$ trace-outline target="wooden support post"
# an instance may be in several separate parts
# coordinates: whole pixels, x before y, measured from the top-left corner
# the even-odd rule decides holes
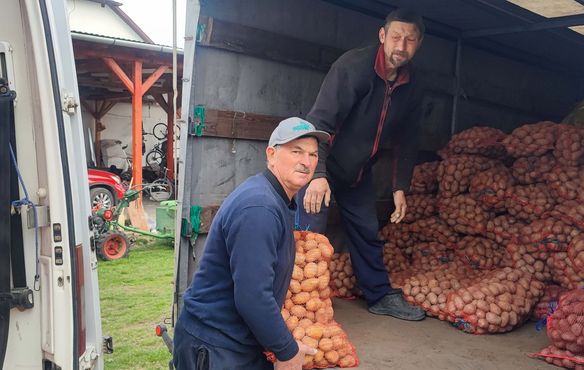
[[[132,95],[132,174],[133,178],[132,183],[140,188],[143,180],[142,177],[142,108],[143,96],[148,90],[162,75],[168,69],[168,65],[159,66],[154,73],[147,78],[143,83],[142,78],[142,60],[133,60],[133,77],[131,80],[114,59],[108,57],[101,59],[120,80]],[[145,219],[142,204],[142,196],[130,205],[129,210],[130,217],[134,226],[144,230],[149,229]]]

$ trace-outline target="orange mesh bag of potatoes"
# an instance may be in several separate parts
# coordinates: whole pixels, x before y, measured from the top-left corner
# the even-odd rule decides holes
[[[448,294],[454,290],[461,288],[463,284],[468,284],[479,278],[482,272],[473,270],[466,266],[456,263],[447,263],[435,267],[428,271],[418,272],[404,279],[400,286],[403,291],[405,299],[412,304],[417,305],[424,309],[429,316],[436,317],[442,320],[447,320],[446,305]],[[393,285],[396,285],[393,280],[392,281]]]
[[[419,164],[415,166],[413,171],[410,189],[410,194],[430,194],[434,193],[438,190],[438,186],[437,173],[439,162],[437,161]]]
[[[358,366],[358,360],[355,349],[342,328],[334,320],[334,312],[332,307],[330,281],[331,277],[329,266],[334,250],[328,239],[324,235],[303,231],[295,231],[296,251],[296,258],[292,278],[282,312],[283,317],[294,338],[318,350],[317,355],[307,355],[303,365],[303,369],[338,367],[345,368]]]
[[[539,157],[523,157],[516,160],[511,167],[511,172],[514,179],[520,184],[525,185],[545,182],[545,175],[553,169],[556,165],[556,159],[550,154]]]
[[[541,183],[535,184],[520,186],[516,186],[509,191],[507,196],[505,205],[509,214],[519,219],[531,222],[541,218],[545,213],[551,211],[556,204],[556,201],[549,191],[546,185]]]
[[[441,157],[445,159],[453,155],[464,154],[469,154],[480,155],[492,158],[502,158],[506,153],[505,148],[502,143],[503,140],[507,135],[500,130],[492,127],[476,126],[463,131],[453,136],[447,145],[440,153]]]
[[[543,250],[536,246],[531,244],[527,244],[509,243],[506,247],[507,252],[510,256],[513,267],[534,275],[539,280],[543,282],[547,282],[551,281],[551,270],[550,261],[551,253],[547,250]]]
[[[536,320],[540,320],[548,317],[552,313],[554,312],[557,307],[560,296],[568,290],[560,286],[551,284],[545,286],[544,294],[540,300],[535,307],[532,315],[532,319]]]
[[[402,223],[404,222],[397,223],[393,223],[389,222],[379,231],[379,237],[380,239],[391,243],[395,245],[403,251],[407,255],[411,254],[411,247],[415,244],[417,240],[416,236],[412,232],[412,224]]]
[[[568,247],[568,256],[574,266],[574,270],[579,273],[584,274],[584,235],[581,234],[573,239],[570,243]]]
[[[547,250],[552,252],[557,251],[566,251],[573,238],[580,234],[580,231],[576,228],[561,221],[553,218],[544,218],[546,219],[537,220],[523,227],[520,232],[518,237],[518,241],[523,244],[530,244],[542,250]]]
[[[479,173],[472,178],[470,185],[469,192],[473,198],[481,203],[487,210],[501,211],[505,211],[505,201],[507,192],[514,184],[514,180],[509,170],[505,167],[500,165]]]
[[[584,157],[584,128],[565,124],[559,124],[557,130],[557,139],[554,150],[554,156],[562,163],[568,165],[576,165],[581,164]]]
[[[578,269],[569,257],[568,252],[557,252],[552,254],[547,258],[546,264],[550,272],[550,280],[555,283],[565,288],[569,289],[584,288],[584,271]]]
[[[454,291],[449,294],[446,305],[446,310],[453,325],[463,331],[475,334],[500,333],[507,332],[520,325],[530,317],[532,309],[543,295],[545,284],[527,272],[509,267],[490,271],[475,283]]]
[[[568,351],[575,355],[584,355],[584,290],[580,289],[575,289],[565,293],[560,297],[557,309],[554,312],[547,320],[547,334],[554,346],[559,349]]]
[[[504,246],[512,242],[517,240],[517,237],[521,229],[525,224],[525,223],[507,214],[504,214],[491,219],[487,222],[485,236],[490,239]]]
[[[353,273],[350,255],[348,252],[333,254],[329,265],[330,277],[330,287],[332,290],[332,296],[347,299],[355,299],[361,296],[361,292],[356,285],[356,278]]]
[[[455,252],[460,259],[474,269],[491,270],[500,266],[504,257],[505,248],[500,247],[497,243],[487,238],[471,236],[466,236],[460,240]]]
[[[409,230],[415,241],[420,241],[427,242],[434,241],[451,248],[454,248],[459,239],[457,234],[445,221],[438,217],[435,216],[419,220],[410,225]]]
[[[468,235],[484,235],[486,232],[486,226],[488,221],[495,217],[493,212],[485,210],[478,201],[474,199],[471,195],[465,194],[461,194],[448,198],[442,198],[439,202],[439,214],[441,219],[445,221],[456,232]]]
[[[553,149],[555,145],[557,133],[557,124],[549,121],[545,121],[536,123],[524,125],[516,129],[509,135],[503,139],[503,144],[510,155],[514,157],[540,156]]]
[[[407,195],[407,211],[405,216],[402,222],[408,223],[412,223],[420,219],[426,218],[438,214],[437,206],[437,202],[436,198],[432,195],[420,194],[415,194],[413,195]]]
[[[446,159],[439,164],[438,169],[439,196],[448,198],[458,194],[465,193],[468,189],[472,178],[478,173],[501,164],[501,162],[484,157],[473,155],[458,155]]]
[[[384,244],[383,255],[384,266],[385,266],[388,273],[393,272],[400,272],[409,269],[410,264],[403,251],[394,244],[389,242]]]
[[[421,242],[414,245],[411,260],[411,267],[421,271],[429,271],[440,265],[453,261],[454,257],[454,250],[446,245],[443,245],[437,242]]]
[[[584,202],[576,200],[568,200],[570,201],[565,201],[558,204],[549,212],[551,216],[560,220],[568,224],[578,228],[579,230],[584,231]]]
[[[581,168],[573,166],[556,166],[543,175],[551,194],[555,197],[567,200],[577,200],[579,193],[583,191],[581,188],[584,183],[584,168]]]
[[[580,355],[576,355],[566,350],[562,350],[553,345],[550,345],[542,350],[538,353],[529,356],[541,359],[545,361],[550,364],[567,369],[584,370],[584,356]]]

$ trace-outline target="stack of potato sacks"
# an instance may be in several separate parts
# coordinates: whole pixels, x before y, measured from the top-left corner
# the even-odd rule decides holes
[[[462,330],[478,334],[510,331],[531,317],[539,303],[548,308],[559,293],[553,289],[574,289],[584,286],[584,216],[584,129],[550,122],[541,122],[521,126],[508,135],[495,128],[475,127],[457,134],[439,154],[444,160],[416,165],[408,197],[408,215],[401,224],[387,224],[379,234],[385,242],[384,259],[393,285],[402,288],[407,300],[425,309],[428,315],[449,321]],[[353,278],[350,274],[350,257],[340,254],[332,257],[336,262],[332,271],[331,288],[347,297],[358,295]],[[549,314],[539,306],[539,317]]]
[[[313,356],[306,356],[303,368],[307,369],[318,368],[339,367],[343,368],[358,366],[358,359],[354,347],[348,339],[346,334],[334,320],[334,313],[332,308],[329,264],[334,250],[326,237],[320,234],[295,230],[296,252],[295,264],[291,281],[282,312],[283,317],[294,338],[318,350],[317,354]]]

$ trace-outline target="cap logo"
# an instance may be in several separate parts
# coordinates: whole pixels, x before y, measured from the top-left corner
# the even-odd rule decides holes
[[[292,128],[293,131],[305,131],[310,130],[310,127],[308,123],[304,122],[303,122],[293,127]]]

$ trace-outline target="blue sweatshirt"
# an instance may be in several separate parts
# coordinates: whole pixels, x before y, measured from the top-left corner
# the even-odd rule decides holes
[[[261,351],[266,350],[274,352],[279,361],[290,360],[299,350],[281,315],[281,310],[289,285],[294,264],[295,252],[293,225],[295,202],[289,200],[281,185],[270,171],[262,173],[249,178],[232,192],[222,204],[212,223],[206,242],[199,270],[195,274],[191,285],[184,294],[184,308],[180,319],[182,324],[190,334],[212,345],[238,352]]]

